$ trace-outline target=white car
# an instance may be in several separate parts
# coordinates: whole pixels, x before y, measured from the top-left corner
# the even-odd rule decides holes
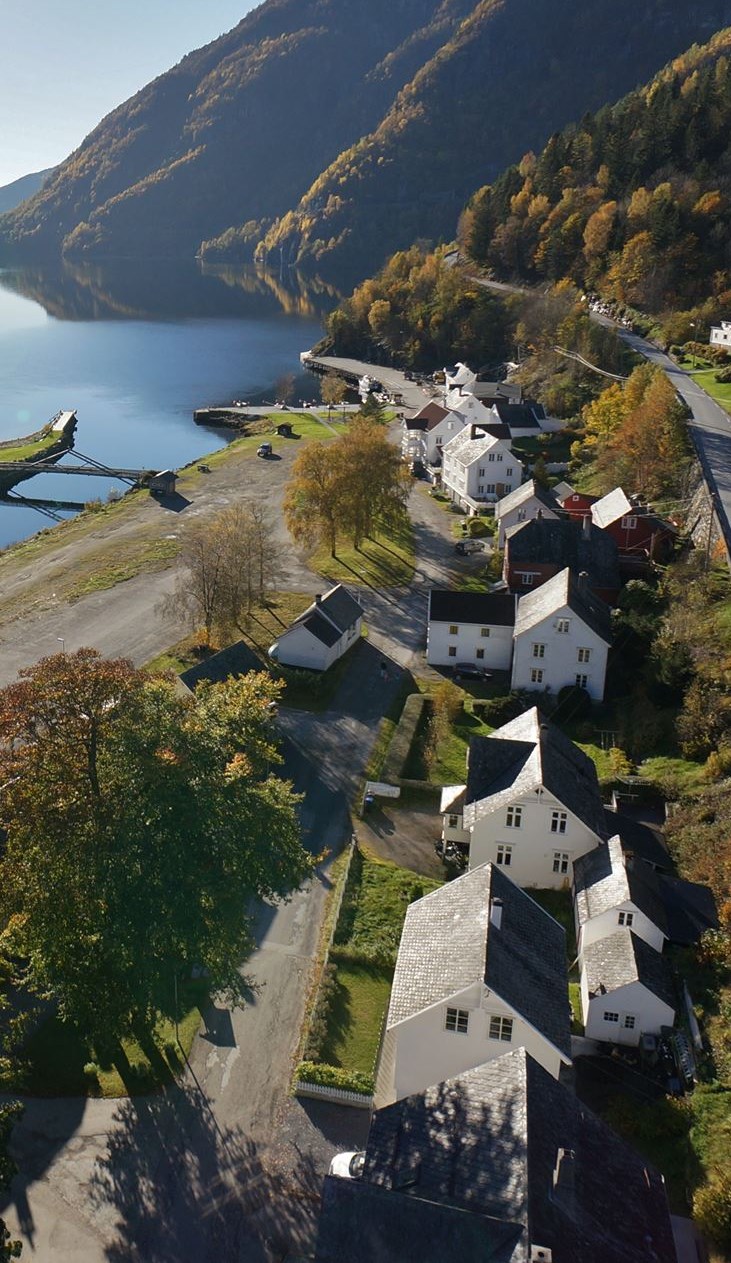
[[[365,1151],[347,1151],[335,1155],[331,1162],[329,1169],[329,1175],[344,1178],[356,1179],[361,1177],[364,1169]]]

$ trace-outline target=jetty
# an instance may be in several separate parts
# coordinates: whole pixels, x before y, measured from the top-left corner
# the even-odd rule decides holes
[[[300,353],[300,362],[302,367],[319,375],[331,374],[342,378],[352,387],[357,389],[362,379],[369,378],[380,385],[398,404],[414,411],[420,410],[437,392],[436,388],[423,386],[401,370],[344,357],[322,356],[313,355],[310,350]]]

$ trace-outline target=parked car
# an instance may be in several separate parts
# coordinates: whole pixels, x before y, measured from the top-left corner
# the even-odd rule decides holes
[[[336,1154],[332,1160],[329,1169],[329,1175],[344,1178],[356,1179],[362,1177],[365,1159],[365,1151],[351,1151]]]
[[[469,663],[456,663],[454,670],[454,679],[476,679],[485,681],[492,679],[492,673],[475,664]]]
[[[256,455],[259,457],[267,458],[272,456],[273,452],[272,444],[268,442],[264,442],[258,447]]]
[[[484,540],[468,538],[457,542],[455,546],[455,551],[462,555],[466,555],[486,550]]]

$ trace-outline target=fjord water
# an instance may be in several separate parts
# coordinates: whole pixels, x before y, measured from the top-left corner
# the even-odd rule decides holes
[[[0,270],[0,441],[38,431],[60,408],[78,410],[77,450],[113,467],[161,469],[180,466],[224,445],[229,435],[194,425],[192,413],[198,407],[243,399],[273,398],[274,385],[284,375],[299,372],[299,354],[321,336],[323,315],[336,300],[332,291],[310,295],[299,284],[240,270],[202,272],[195,264],[119,264],[100,267],[8,268]],[[113,487],[123,492],[125,485],[111,479],[43,474],[21,484],[17,490],[25,496],[83,502],[108,496]],[[33,509],[0,504],[0,548],[53,524]],[[303,382],[297,397],[315,398],[315,382]]]

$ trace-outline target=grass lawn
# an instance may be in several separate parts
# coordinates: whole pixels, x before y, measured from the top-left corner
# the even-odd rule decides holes
[[[172,1081],[181,1070],[201,1021],[201,1013],[208,999],[205,983],[191,982],[180,988],[179,1046],[176,1040],[174,1023],[166,1018],[161,1018],[152,1032],[142,1035],[130,1035],[105,1052],[96,1051],[78,1029],[54,1016],[47,1018],[28,1039],[21,1054],[22,1062],[12,1084],[17,1090],[44,1097],[86,1095],[114,1097],[151,1092]],[[96,1065],[97,1074],[85,1074],[85,1066]]]
[[[719,366],[704,368],[704,362],[699,357],[695,358],[684,356],[678,357],[677,361],[680,367],[691,373],[694,380],[722,406],[731,412],[731,383],[720,383],[715,380],[715,373],[719,370]]]
[[[373,1075],[383,1019],[388,1005],[392,979],[392,970],[379,964],[348,962],[338,962],[335,988],[329,1011],[326,1041],[323,1047],[322,1060],[327,1064],[368,1075]]]
[[[569,964],[573,963],[576,957],[576,940],[572,900],[569,889],[562,890],[552,889],[530,889],[526,892],[566,930],[566,940],[567,956]]]
[[[471,685],[476,684],[476,691],[487,695],[491,685],[482,685],[478,682],[469,681],[470,692],[463,690],[463,708],[448,734],[439,744],[435,760],[430,768],[425,765],[423,753],[428,731],[428,714],[426,710],[415,736],[413,746],[405,767],[405,775],[407,779],[427,780],[436,785],[462,783],[466,775],[466,758],[470,737],[477,735],[489,735],[494,729],[473,713],[473,700]]]
[[[56,444],[62,436],[59,432],[53,430],[50,426],[41,433],[41,437],[33,441],[22,441],[16,442],[12,440],[5,443],[0,443],[0,462],[21,461],[40,454]]]
[[[179,552],[179,542],[163,539],[150,542],[135,551],[126,559],[99,569],[89,576],[71,587],[67,594],[68,601],[74,601],[92,592],[107,590],[138,575],[144,571],[150,573],[168,568]]]
[[[639,776],[655,782],[667,793],[687,795],[692,794],[706,785],[703,765],[678,757],[657,756],[643,760],[639,765],[637,771]]]
[[[321,547],[310,559],[310,566],[332,583],[357,584],[379,588],[408,584],[413,577],[415,554],[412,528],[409,519],[405,517],[398,526],[381,529],[375,539],[366,539],[358,551],[349,541],[339,541],[334,559],[326,547]]]
[[[442,883],[378,858],[366,849],[362,848],[354,854],[334,941],[335,947],[341,946],[370,955],[377,955],[395,961],[406,911],[411,902],[438,888]]]

